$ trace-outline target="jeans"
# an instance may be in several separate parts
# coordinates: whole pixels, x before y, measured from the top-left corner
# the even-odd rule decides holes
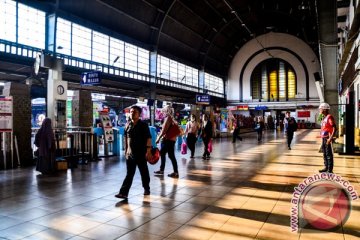
[[[161,160],[160,171],[164,171],[165,167],[166,157],[166,153],[168,153],[168,157],[169,157],[172,163],[174,172],[177,173],[178,173],[178,168],[177,161],[175,157],[174,150],[175,145],[175,141],[167,140],[166,139],[161,142],[161,151],[160,149]]]

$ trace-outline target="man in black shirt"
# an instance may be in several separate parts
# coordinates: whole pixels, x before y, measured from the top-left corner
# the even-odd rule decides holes
[[[284,120],[285,130],[287,135],[287,139],[288,149],[291,150],[291,144],[294,134],[294,133],[297,129],[297,125],[296,121],[292,116],[291,118],[290,113],[288,110],[286,113],[286,116]]]
[[[126,124],[125,129],[125,153],[127,170],[127,174],[120,189],[119,193],[114,196],[120,198],[127,198],[130,188],[132,184],[136,169],[136,165],[138,167],[141,175],[142,184],[144,189],[144,195],[150,195],[150,178],[148,169],[147,164],[147,159],[151,158],[151,137],[149,129],[147,124],[141,120],[140,121],[141,108],[137,106],[132,106],[130,110],[130,115],[131,121]]]

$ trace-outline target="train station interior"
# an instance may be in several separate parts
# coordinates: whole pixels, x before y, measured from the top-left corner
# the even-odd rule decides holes
[[[360,49],[360,0],[68,0],[0,0],[0,239],[75,239],[80,240],[95,239],[210,239],[360,239],[360,169]],[[120,189],[128,173],[131,158],[124,150],[131,148],[129,126],[134,120],[134,111],[140,111],[140,119],[148,125],[150,141],[143,148],[165,149],[164,141],[173,143],[178,170],[174,169],[167,153],[164,170],[160,165],[161,159],[154,163],[146,163],[150,177],[150,190],[145,188],[143,175],[137,169],[129,192],[123,196]],[[45,158],[38,138],[48,122],[54,171],[46,172],[39,165]],[[186,132],[174,136],[175,141],[160,137],[168,115],[167,109],[171,109],[171,119]],[[196,132],[194,157],[191,149],[187,130],[193,116],[200,129]],[[211,126],[211,137],[206,137],[205,130],[208,121]]]

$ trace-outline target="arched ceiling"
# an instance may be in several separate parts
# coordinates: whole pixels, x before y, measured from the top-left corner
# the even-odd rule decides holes
[[[157,50],[160,54],[171,57],[198,68],[202,68],[211,73],[226,76],[230,64],[235,54],[242,45],[256,36],[272,31],[292,34],[302,39],[311,46],[314,51],[318,54],[318,30],[315,5],[316,0],[75,0],[54,0],[48,1],[25,1],[49,8],[69,17],[75,16],[87,21],[90,27],[91,23],[98,25],[129,38],[150,50]]]

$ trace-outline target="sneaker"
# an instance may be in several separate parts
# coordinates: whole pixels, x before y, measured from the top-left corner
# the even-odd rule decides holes
[[[159,171],[154,171],[154,174],[159,175],[163,175],[164,173],[164,171],[158,170]]]
[[[209,160],[210,158],[210,156],[208,156],[207,155],[206,160]]]
[[[328,168],[324,168],[324,169],[319,170],[320,173],[329,171],[326,169]]]
[[[128,197],[128,196],[120,193],[115,195],[116,198],[127,199]]]
[[[143,195],[146,195],[144,196],[149,195],[150,195],[150,190],[145,190]]]
[[[175,178],[179,178],[179,174],[174,172],[175,173],[168,174],[169,177]]]
[[[288,150],[291,150],[291,147],[288,147]]]
[[[196,158],[194,156],[190,156],[190,158]]]

